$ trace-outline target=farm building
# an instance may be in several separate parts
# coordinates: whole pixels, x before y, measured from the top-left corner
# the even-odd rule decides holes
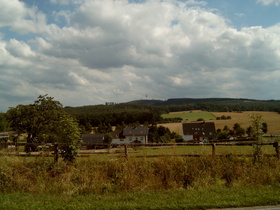
[[[216,131],[214,122],[196,122],[194,123],[183,123],[182,126],[183,131],[183,135],[182,135],[184,140],[188,141],[192,140],[199,141],[206,139],[212,139],[215,137]]]

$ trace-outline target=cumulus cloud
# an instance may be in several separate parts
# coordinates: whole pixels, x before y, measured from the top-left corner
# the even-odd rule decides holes
[[[54,22],[48,22],[47,16],[35,8],[30,8],[21,2],[14,0],[0,6],[16,10],[15,16],[0,20],[0,27],[9,27],[13,30],[19,30],[18,24],[22,23],[21,18],[32,23],[31,27],[24,30],[37,34],[33,37],[25,40],[19,40],[15,38],[0,41],[0,63],[1,67],[0,90],[0,99],[8,104],[12,102],[5,93],[9,92],[10,98],[23,97],[35,97],[40,94],[47,93],[59,100],[65,105],[80,105],[102,103],[106,101],[122,102],[142,98],[147,94],[151,97],[164,99],[178,97],[226,97],[279,98],[276,88],[279,81],[280,71],[280,24],[268,28],[258,27],[243,28],[239,30],[232,27],[224,17],[205,8],[205,2],[192,0],[184,2],[172,0],[160,1],[147,0],[141,3],[134,3],[124,0],[115,1],[111,0],[84,0],[80,2],[51,0],[52,4],[76,4],[75,10],[60,10],[54,15],[63,15],[67,20],[67,25],[62,27]]]
[[[267,5],[274,4],[278,6],[280,4],[280,0],[258,0],[256,1],[265,5]]]

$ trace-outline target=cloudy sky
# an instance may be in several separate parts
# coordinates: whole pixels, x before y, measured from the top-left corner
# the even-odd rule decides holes
[[[124,102],[137,99],[161,99],[191,97],[195,98],[220,97],[263,99],[280,99],[280,0],[138,0],[0,0],[0,111],[4,111],[19,104],[30,104],[40,95],[48,94],[66,106],[77,106],[99,104],[107,102]]]

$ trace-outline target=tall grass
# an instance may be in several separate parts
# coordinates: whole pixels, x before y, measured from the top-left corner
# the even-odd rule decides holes
[[[161,191],[179,189],[204,189],[214,187],[232,187],[258,185],[271,185],[280,183],[280,167],[279,160],[271,157],[264,158],[260,161],[254,164],[251,158],[239,158],[232,156],[211,158],[208,156],[203,156],[199,158],[181,157],[164,157],[151,159],[141,158],[130,158],[132,159],[117,158],[109,160],[96,160],[92,157],[84,158],[80,158],[75,165],[68,165],[63,162],[53,163],[53,159],[45,157],[40,157],[29,159],[7,156],[0,156],[0,193],[7,193],[61,194],[72,195],[77,195],[94,194],[134,192],[153,191]]]

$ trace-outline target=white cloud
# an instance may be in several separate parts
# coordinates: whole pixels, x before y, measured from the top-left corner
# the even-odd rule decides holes
[[[42,32],[48,30],[46,22],[47,22],[46,17],[46,15],[41,12],[35,7],[27,7],[23,2],[16,0],[2,0],[0,3],[1,12],[0,15],[0,28],[3,27],[8,27],[10,30],[15,32],[19,34],[36,33]]]
[[[274,4],[278,6],[280,4],[280,0],[258,0],[256,1],[265,5],[267,5]]]
[[[147,94],[152,98],[197,97],[221,97],[280,98],[276,87],[269,84],[278,84],[280,75],[280,24],[269,28],[257,27],[242,28],[238,30],[229,26],[226,19],[208,10],[199,7],[199,3],[204,2],[190,1],[185,3],[174,1],[150,1],[134,4],[124,0],[115,1],[111,0],[90,0],[80,1],[80,6],[73,11],[59,11],[55,14],[62,14],[69,21],[66,27],[60,27],[54,23],[47,24],[47,16],[37,9],[27,7],[23,3],[13,0],[9,7],[18,8],[17,17],[0,21],[0,27],[9,26],[15,30],[19,30],[19,24],[23,23],[19,17],[32,22],[31,30],[23,24],[25,30],[31,32],[36,31],[37,37],[25,41],[14,38],[6,41],[0,39],[0,63],[1,67],[0,90],[0,100],[8,104],[8,100],[5,92],[9,92],[10,97],[27,97],[47,93],[59,100],[65,105],[78,105],[102,103],[106,101],[122,102],[142,98]],[[53,3],[67,3],[56,1],[52,0]]]

